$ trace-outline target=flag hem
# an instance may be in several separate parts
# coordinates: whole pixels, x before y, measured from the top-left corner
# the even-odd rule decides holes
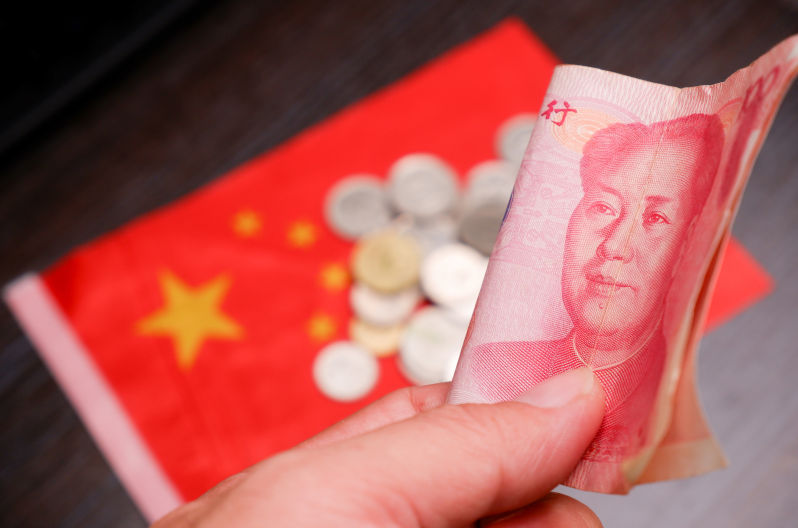
[[[44,282],[37,274],[29,273],[8,284],[3,292],[4,299],[22,328],[29,337],[47,366],[78,413],[84,424],[134,502],[150,523],[185,502],[160,465],[122,406],[112,389],[94,363],[89,352],[71,326]]]

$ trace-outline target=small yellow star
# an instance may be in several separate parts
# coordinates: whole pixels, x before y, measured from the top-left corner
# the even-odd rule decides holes
[[[307,322],[307,331],[309,336],[316,341],[327,341],[336,333],[336,325],[334,320],[329,315],[323,314],[316,314]]]
[[[320,281],[323,287],[330,291],[340,291],[346,288],[349,284],[350,280],[348,271],[341,263],[327,263],[321,270],[319,276]]]
[[[311,222],[302,220],[292,223],[288,230],[287,237],[289,244],[298,248],[306,248],[312,245],[318,238],[318,228]]]
[[[137,323],[137,332],[141,335],[167,336],[172,338],[175,348],[178,365],[185,371],[192,366],[204,341],[210,338],[236,340],[242,338],[243,330],[238,323],[220,310],[220,305],[232,282],[227,276],[221,275],[195,288],[190,287],[169,271],[160,274],[159,280],[164,301],[163,307]]]
[[[250,238],[258,234],[262,227],[262,222],[260,216],[255,212],[249,209],[240,211],[234,215],[232,222],[233,229],[237,234],[243,238]]]

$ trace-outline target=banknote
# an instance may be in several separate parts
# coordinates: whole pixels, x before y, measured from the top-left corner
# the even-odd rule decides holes
[[[606,414],[597,436],[564,484],[581,489],[622,494],[638,483],[695,475],[724,466],[725,459],[703,416],[695,384],[695,360],[704,318],[718,267],[750,170],[779,105],[798,69],[798,34],[719,84],[686,88],[669,87],[587,67],[564,65],[556,68],[519,171],[462,350],[448,400],[453,403],[506,401],[553,375],[586,365],[591,368],[606,392]]]

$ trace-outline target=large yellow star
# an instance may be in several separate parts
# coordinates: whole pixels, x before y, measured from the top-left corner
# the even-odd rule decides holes
[[[238,323],[220,310],[220,305],[232,282],[227,276],[221,275],[195,288],[190,287],[171,272],[160,273],[159,280],[164,301],[163,307],[137,323],[137,332],[142,335],[170,336],[174,343],[178,365],[185,371],[192,366],[204,341],[210,338],[234,340],[242,338],[243,330]]]
[[[290,245],[299,248],[306,248],[312,245],[316,240],[318,236],[318,229],[314,224],[308,221],[302,220],[294,222],[290,225],[287,234],[287,238]]]
[[[246,209],[235,214],[232,221],[232,226],[235,232],[243,238],[250,238],[258,234],[262,227],[262,222],[260,217],[256,212]]]
[[[319,279],[323,287],[329,291],[340,291],[344,289],[348,286],[350,280],[348,271],[341,263],[328,263],[322,267],[319,275]]]

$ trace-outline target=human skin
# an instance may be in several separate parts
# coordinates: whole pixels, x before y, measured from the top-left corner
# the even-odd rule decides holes
[[[590,371],[584,367],[549,379],[509,403],[456,405],[444,404],[449,383],[402,389],[387,396],[295,448],[265,460],[223,482],[200,498],[183,506],[154,524],[152,528],[299,526],[458,526],[539,527],[600,527],[600,521],[586,506],[569,497],[549,492],[571,472],[598,429],[604,412],[604,394]]]
[[[566,234],[562,282],[564,304],[574,324],[575,341],[583,356],[592,359],[591,366],[599,367],[621,361],[644,344],[659,321],[667,293],[673,279],[672,273],[697,212],[696,201],[691,188],[699,153],[687,138],[657,145],[646,145],[618,157],[586,185],[584,195],[572,214]]]

